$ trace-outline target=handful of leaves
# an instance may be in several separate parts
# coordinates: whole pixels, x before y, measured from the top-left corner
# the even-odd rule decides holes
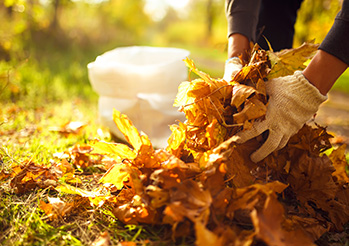
[[[255,120],[264,118],[268,101],[264,83],[269,78],[283,76],[304,68],[303,64],[318,47],[311,43],[307,43],[296,49],[290,50],[279,53],[267,52],[256,47],[252,50],[249,61],[231,81],[211,78],[208,74],[198,70],[190,59],[184,60],[190,70],[198,75],[198,79],[181,83],[174,105],[186,114],[186,121],[170,126],[172,132],[166,149],[154,149],[149,138],[137,130],[126,116],[115,110],[114,121],[130,145],[118,143],[109,143],[97,140],[90,143],[89,156],[100,156],[99,162],[108,164],[109,169],[100,180],[102,187],[89,191],[80,189],[61,183],[54,188],[59,191],[85,197],[95,206],[109,205],[114,215],[126,224],[136,224],[140,223],[170,225],[172,239],[185,236],[195,236],[195,245],[253,245],[261,240],[267,245],[310,245],[327,231],[340,231],[349,220],[349,180],[345,170],[348,164],[344,156],[345,145],[334,151],[328,156],[321,153],[332,147],[329,141],[330,136],[323,127],[305,125],[296,135],[292,137],[286,147],[272,154],[258,164],[252,162],[248,156],[263,142],[263,136],[240,145],[235,143],[234,136],[237,132],[249,129]],[[42,202],[42,207],[52,218],[56,218],[51,204]],[[23,187],[23,179],[16,178],[10,185]],[[65,169],[61,169],[61,175],[65,175]]]

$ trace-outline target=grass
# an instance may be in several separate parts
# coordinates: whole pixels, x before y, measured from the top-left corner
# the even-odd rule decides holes
[[[56,49],[48,44],[25,58],[10,62],[0,62],[0,172],[11,169],[12,165],[29,161],[45,165],[51,162],[55,153],[64,151],[78,143],[85,143],[96,137],[106,140],[111,142],[111,137],[107,130],[100,125],[98,121],[97,103],[98,97],[89,84],[86,65],[94,60],[96,56],[104,52],[103,47],[86,50],[80,50],[74,47],[64,52]],[[190,245],[190,239],[181,239],[177,242],[167,241],[159,243],[159,237],[167,233],[167,228],[160,228],[155,226],[135,225],[124,225],[116,219],[108,209],[97,209],[89,208],[66,218],[62,218],[58,221],[50,221],[39,207],[39,200],[47,200],[47,196],[57,196],[56,192],[45,189],[36,189],[29,193],[19,195],[14,193],[6,180],[0,180],[0,245],[90,245],[103,232],[108,231],[112,244],[116,245],[122,241],[130,241],[142,245],[152,242],[157,245]],[[191,57],[200,69],[215,77],[221,77],[223,73],[225,57],[225,51],[223,47],[213,49],[174,45],[176,47],[185,48],[191,51]],[[51,127],[60,126],[70,121],[81,121],[87,124],[81,134],[71,135],[65,137],[58,133],[50,130]],[[349,72],[347,71],[338,81],[334,89],[349,92]]]
[[[48,165],[53,159],[55,153],[67,150],[74,145],[85,143],[97,137],[106,141],[112,141],[109,133],[98,121],[97,103],[98,97],[89,84],[86,65],[94,60],[96,56],[104,52],[101,48],[81,51],[74,48],[64,52],[56,50],[49,46],[43,46],[42,50],[36,51],[26,58],[8,62],[0,62],[0,174],[10,170],[13,165],[23,164],[29,161],[42,165]],[[172,239],[160,242],[159,237],[167,233],[169,229],[165,227],[125,225],[118,221],[108,209],[103,208],[99,209],[85,208],[83,212],[74,214],[56,221],[50,221],[45,214],[39,207],[39,200],[46,201],[48,196],[57,196],[57,192],[45,189],[36,189],[24,194],[15,194],[9,184],[9,180],[0,180],[0,245],[90,245],[103,232],[108,231],[112,245],[116,245],[124,240],[134,242],[138,245],[146,245],[151,241],[158,245],[173,245]],[[53,127],[59,127],[70,121],[80,121],[88,124],[81,133],[64,136],[49,129]],[[176,245],[185,245],[186,239],[180,240]],[[69,195],[66,199],[72,199]]]

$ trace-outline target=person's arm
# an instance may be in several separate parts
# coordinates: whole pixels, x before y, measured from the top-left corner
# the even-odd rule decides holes
[[[344,0],[342,10],[337,16],[331,29],[320,46],[315,56],[303,72],[297,71],[292,75],[283,77],[275,78],[266,82],[266,91],[269,96],[269,101],[266,113],[265,120],[255,122],[250,130],[240,132],[236,134],[236,139],[237,143],[242,143],[259,135],[266,131],[270,132],[268,137],[262,146],[251,155],[251,160],[255,162],[259,162],[274,151],[283,148],[291,137],[317,112],[319,106],[327,99],[326,95],[340,75],[345,71],[349,63],[349,48],[347,44],[347,38],[349,34],[349,0]]]
[[[323,95],[327,94],[341,74],[347,69],[348,65],[336,57],[322,50],[318,50],[316,54],[309,64],[303,72],[304,77],[320,91]]]
[[[349,63],[349,48],[348,44],[349,26],[349,0],[344,0],[341,11],[337,14],[334,23],[330,30],[321,44],[317,53],[305,70],[303,72],[304,76],[323,94],[327,93],[341,74],[345,71]]]
[[[233,57],[237,57],[242,56],[243,60],[247,58],[247,52],[249,49],[249,39],[245,36],[239,33],[235,33],[231,35],[230,35],[228,39],[228,59]]]
[[[260,6],[260,0],[226,0],[225,5],[226,3],[225,9],[227,21],[228,29],[227,35],[228,39],[228,58],[237,57],[245,54],[245,51],[249,49],[249,42],[251,41],[256,42],[256,29],[257,25]]]

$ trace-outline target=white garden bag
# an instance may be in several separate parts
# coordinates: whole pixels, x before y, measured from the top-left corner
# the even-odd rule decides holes
[[[99,97],[98,107],[101,123],[110,129],[113,134],[122,139],[123,136],[117,128],[112,118],[113,108],[128,116],[138,130],[147,134],[154,146],[162,148],[167,147],[167,140],[171,133],[169,125],[176,123],[176,120],[185,121],[184,114],[179,112],[173,105],[174,100],[180,83],[187,79],[188,70],[182,60],[189,55],[189,51],[176,48],[167,48],[140,46],[118,48],[109,51],[97,57],[95,61],[88,64],[88,71],[89,79],[94,90],[98,93]]]

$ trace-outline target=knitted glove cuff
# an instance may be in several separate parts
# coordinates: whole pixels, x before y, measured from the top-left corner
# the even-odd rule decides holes
[[[318,109],[319,105],[327,99],[327,96],[321,94],[318,89],[309,82],[304,76],[301,71],[296,71],[293,75],[287,76],[279,79],[277,78],[267,82],[267,88],[268,94],[273,95],[275,100],[280,108],[287,109],[294,111],[301,111],[303,115],[314,114]],[[286,114],[290,114],[293,112],[286,112]]]
[[[226,64],[231,63],[242,67],[242,65],[239,57],[234,57],[230,58],[226,60]]]
[[[320,104],[327,100],[327,96],[321,94],[319,90],[306,79],[301,71],[296,71],[294,74],[296,81],[294,81],[293,87],[292,89],[297,92],[308,105],[312,105],[316,106],[316,110]]]
[[[223,79],[229,82],[236,73],[241,70],[243,66],[242,65],[239,58],[237,57],[234,57],[227,59],[225,64],[224,73]]]

